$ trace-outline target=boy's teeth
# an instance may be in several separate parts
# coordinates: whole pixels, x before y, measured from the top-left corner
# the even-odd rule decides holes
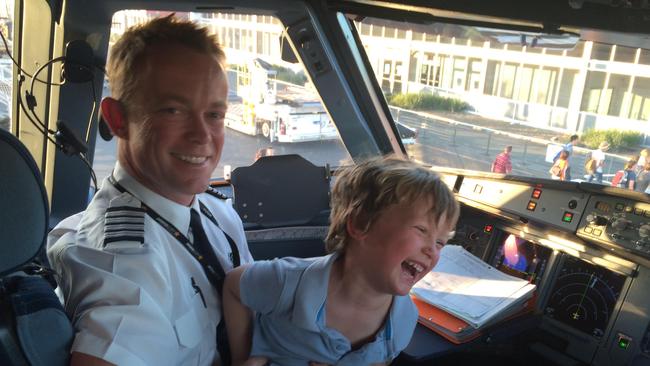
[[[417,263],[409,261],[406,261],[407,264],[411,267],[418,273],[422,272],[424,269],[425,268],[421,265]]]

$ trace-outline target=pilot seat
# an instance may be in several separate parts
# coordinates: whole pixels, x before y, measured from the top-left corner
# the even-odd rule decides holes
[[[250,251],[254,258],[258,260],[289,256],[304,258],[325,255],[324,239],[327,233],[329,222],[329,195],[331,178],[329,167],[316,166],[297,154],[263,156],[249,167],[239,167],[232,171],[231,183],[234,193],[234,206],[243,222]]]
[[[74,333],[71,325],[54,290],[55,284],[51,272],[36,259],[43,249],[48,231],[49,211],[47,195],[40,172],[30,153],[18,139],[7,131],[0,129],[0,365],[6,366],[21,365],[69,365],[69,351]]]

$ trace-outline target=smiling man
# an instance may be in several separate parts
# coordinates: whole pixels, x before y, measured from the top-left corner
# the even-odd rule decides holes
[[[252,262],[240,220],[230,205],[217,193],[206,191],[211,174],[218,164],[224,142],[224,120],[228,90],[223,52],[213,36],[189,22],[176,20],[171,15],[128,30],[112,48],[107,66],[112,95],[101,102],[101,113],[118,141],[118,161],[111,176],[105,180],[87,210],[61,223],[51,234],[48,257],[60,276],[60,286],[65,296],[65,306],[77,332],[72,348],[72,365],[212,365],[222,360],[217,345],[227,341],[222,333],[221,296],[224,274],[241,263]]]

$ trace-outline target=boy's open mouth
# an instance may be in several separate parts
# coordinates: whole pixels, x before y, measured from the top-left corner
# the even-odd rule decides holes
[[[424,266],[418,263],[407,260],[404,260],[401,265],[404,272],[405,272],[414,278],[424,270]]]

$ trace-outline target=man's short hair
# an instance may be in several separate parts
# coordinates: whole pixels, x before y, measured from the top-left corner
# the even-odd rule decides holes
[[[219,44],[215,35],[209,34],[207,28],[202,28],[189,21],[177,19],[172,15],[154,19],[146,23],[130,27],[111,48],[107,66],[107,74],[109,79],[112,97],[123,102],[129,101],[133,96],[138,79],[142,73],[138,68],[142,58],[150,47],[161,44],[178,44],[208,55],[214,56],[225,73],[225,53]]]
[[[438,174],[430,169],[411,161],[390,156],[383,158],[376,158],[368,160],[355,166],[344,168],[337,174],[331,197],[330,227],[326,240],[326,248],[328,252],[343,252],[349,240],[349,235],[347,229],[347,220],[352,219],[364,226],[364,232],[369,229],[383,211],[393,204],[406,203],[414,203],[426,200],[432,204],[429,213],[436,223],[455,225],[459,214],[459,207],[454,195]]]

